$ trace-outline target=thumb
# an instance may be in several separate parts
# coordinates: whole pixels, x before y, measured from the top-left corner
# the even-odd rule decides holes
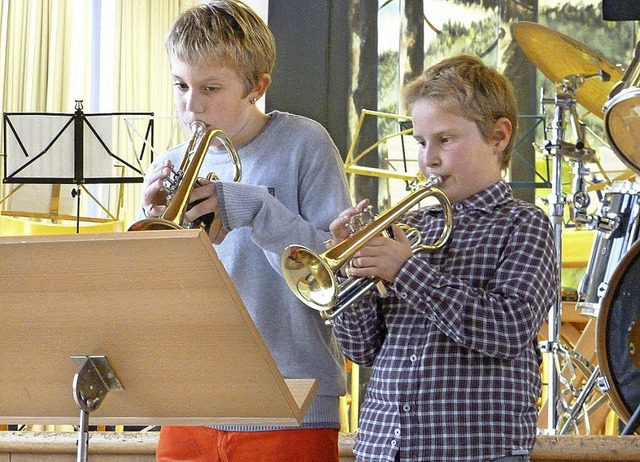
[[[393,239],[399,242],[410,246],[412,244],[411,243],[405,232],[405,230],[400,226],[396,224],[392,224]]]

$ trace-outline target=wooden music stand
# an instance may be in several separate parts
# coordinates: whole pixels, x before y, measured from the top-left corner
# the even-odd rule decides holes
[[[92,423],[111,425],[219,425],[234,424],[298,426],[318,389],[315,379],[285,380],[282,376],[205,233],[199,230],[179,230],[118,233],[10,237],[0,238],[0,423],[10,424],[78,424],[78,414],[91,412]],[[98,377],[103,393],[89,397],[85,411],[77,397],[96,392],[93,385],[80,390],[83,383]]]

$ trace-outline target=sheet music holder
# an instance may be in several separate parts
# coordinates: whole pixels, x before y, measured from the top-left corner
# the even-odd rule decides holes
[[[139,162],[147,151],[152,161],[151,146],[153,142],[153,113],[122,112],[104,113],[84,113],[81,100],[76,100],[75,113],[57,113],[13,112],[4,113],[4,140],[5,152],[3,181],[7,183],[74,184],[139,183],[143,180],[144,172]],[[149,117],[138,155],[133,158],[118,148],[118,139],[127,138],[122,134],[118,135],[118,131],[125,131],[124,127],[118,126],[117,117],[144,115]],[[122,167],[123,171],[114,168],[115,164]],[[90,158],[84,154],[91,153]]]
[[[4,129],[4,183],[17,185],[3,201],[24,186],[29,184],[54,185],[76,185],[69,193],[76,203],[77,233],[81,219],[81,203],[80,196],[82,191],[102,209],[107,210],[87,188],[88,184],[114,184],[139,183],[143,181],[145,166],[142,161],[146,152],[149,164],[153,159],[152,149],[154,130],[153,112],[83,113],[82,101],[77,99],[74,113],[45,113],[25,112],[3,113]],[[11,213],[16,215],[60,219],[55,212],[64,204],[59,201],[60,186],[51,190],[50,215],[34,212],[30,209]],[[145,116],[146,128],[137,136],[133,136],[129,116]],[[27,195],[22,207],[32,207]],[[23,197],[22,192],[13,197]]]
[[[283,378],[205,233],[200,230],[178,230],[118,233],[6,237],[0,239],[0,296],[3,302],[0,312],[0,422],[10,424],[78,424],[78,408],[72,392],[72,381],[77,369],[72,357],[105,356],[124,389],[108,393],[100,407],[91,413],[92,424],[119,425],[192,425],[233,424],[298,426],[318,389],[314,379],[287,380]]]

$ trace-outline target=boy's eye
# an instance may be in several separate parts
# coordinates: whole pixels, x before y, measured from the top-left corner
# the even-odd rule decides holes
[[[453,137],[449,136],[444,136],[441,138],[441,142],[444,144],[450,143],[453,139]]]
[[[187,84],[186,84],[182,82],[174,82],[174,86],[179,89],[184,90],[188,88]]]

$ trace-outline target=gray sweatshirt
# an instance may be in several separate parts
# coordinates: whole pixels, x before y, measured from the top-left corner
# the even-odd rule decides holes
[[[214,247],[279,368],[284,378],[316,378],[320,384],[319,391],[303,422],[303,427],[324,427],[339,428],[339,397],[345,393],[344,359],[332,335],[331,328],[324,324],[318,312],[302,304],[291,292],[280,273],[280,257],[288,244],[301,244],[318,251],[325,250],[324,241],[329,238],[329,224],[343,210],[351,206],[344,172],[338,151],[325,129],[315,121],[296,115],[274,111],[266,128],[247,145],[236,148],[242,163],[242,179],[238,184],[224,179],[233,179],[233,165],[228,153],[209,150],[201,168],[201,177],[213,171],[221,178],[217,190],[224,227],[230,231],[223,243]],[[168,158],[176,165],[180,165],[185,149],[183,145],[171,149],[154,162],[161,162]],[[231,430],[263,430],[277,427],[224,427]]]

